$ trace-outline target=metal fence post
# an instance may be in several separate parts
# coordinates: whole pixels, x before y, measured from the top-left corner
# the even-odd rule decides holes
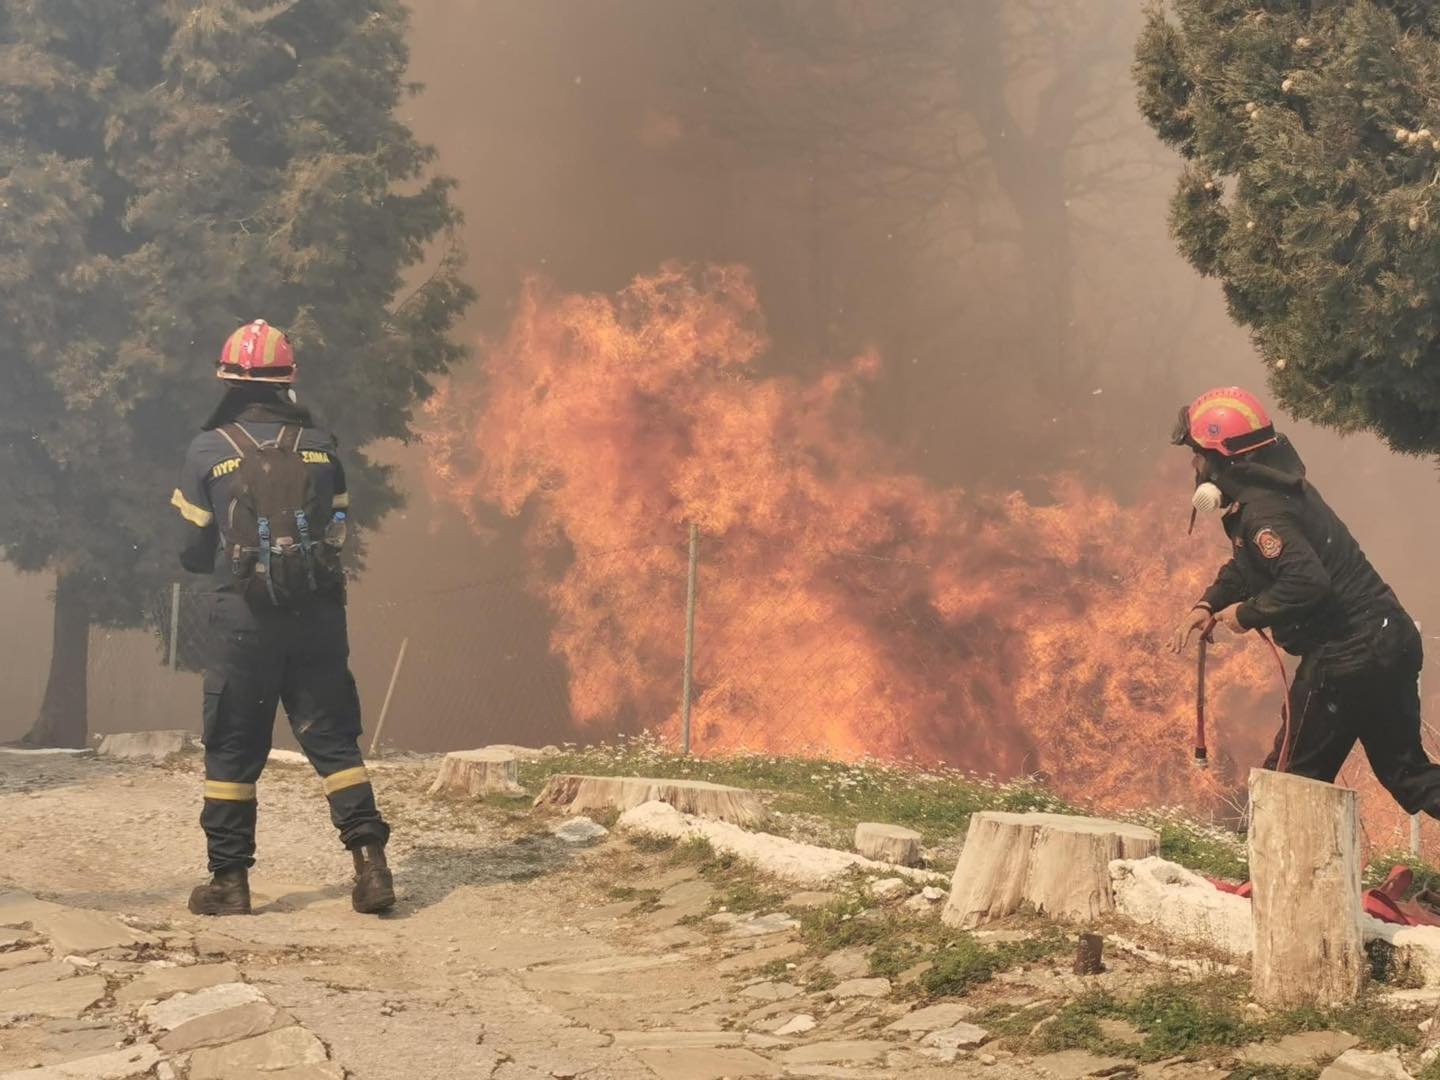
[[[390,680],[370,747],[369,755],[373,757],[378,747],[395,689],[408,648],[408,635],[402,641],[398,651]]]
[[[1412,856],[1418,859],[1421,853],[1422,844],[1421,823],[1421,817],[1418,813],[1411,816],[1410,829],[1410,851]],[[1417,679],[1417,691],[1423,716],[1424,701],[1423,696],[1423,668]],[[1422,625],[1418,620],[1415,624],[1418,632],[1422,630]]]
[[[691,523],[689,538],[689,566],[687,588],[687,598],[682,709],[682,754],[689,755],[691,748],[691,729],[693,672],[698,566],[698,550],[699,542],[698,525]]]
[[[177,669],[178,659],[179,621],[180,616],[181,586],[179,582],[174,582],[172,586],[169,633],[169,646],[168,667],[173,671]]]

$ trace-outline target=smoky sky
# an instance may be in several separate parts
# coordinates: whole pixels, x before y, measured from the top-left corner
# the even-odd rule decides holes
[[[744,263],[754,273],[773,345],[763,361],[768,371],[811,376],[872,347],[885,361],[864,418],[912,470],[938,485],[1045,495],[1048,477],[1071,470],[1125,498],[1152,478],[1179,404],[1212,384],[1260,382],[1261,368],[1245,337],[1227,318],[1219,291],[1182,261],[1167,234],[1167,204],[1179,166],[1138,117],[1128,76],[1140,5],[1049,0],[413,0],[411,75],[426,88],[402,107],[403,117],[438,151],[437,168],[455,179],[476,302],[460,331],[477,350],[503,335],[525,278],[539,274],[562,290],[612,292],[668,260]],[[483,536],[424,493],[422,450],[391,445],[375,451],[397,465],[410,501],[372,536],[366,576],[351,593],[356,674],[373,720],[400,640],[412,638],[391,721],[397,742],[425,749],[565,737],[564,674],[547,648],[547,614],[526,590],[519,532],[501,519]],[[1371,438],[1342,438],[1283,418],[1324,491],[1417,617],[1440,629],[1440,593],[1428,566],[1438,495],[1431,463],[1393,457]],[[43,595],[26,585],[26,605],[48,626]],[[1184,529],[1189,492],[1176,490],[1175,529]],[[125,722],[96,715],[97,729]]]

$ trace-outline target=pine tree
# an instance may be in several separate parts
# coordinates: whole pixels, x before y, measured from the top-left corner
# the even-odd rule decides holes
[[[1187,161],[1172,203],[1172,230],[1180,250],[1201,273],[1221,280],[1232,317],[1250,330],[1278,399],[1297,415],[1347,431],[1374,430],[1400,452],[1440,454],[1440,68],[1440,7],[1425,0],[1220,0],[1175,0],[1151,9],[1136,50],[1140,108],[1151,125]]]
[[[432,150],[418,143],[396,112],[414,86],[405,83],[407,10],[399,0],[0,0],[0,551],[20,569],[56,573],[55,647],[47,693],[30,742],[80,745],[86,736],[86,645],[90,625],[134,625],[145,620],[146,597],[176,573],[169,494],[184,446],[219,394],[212,367],[223,338],[244,319],[262,317],[289,330],[302,364],[302,393],[341,438],[360,522],[373,522],[400,501],[385,471],[354,449],[379,438],[408,436],[414,405],[461,353],[448,334],[472,295],[462,280],[449,180],[431,175]]]

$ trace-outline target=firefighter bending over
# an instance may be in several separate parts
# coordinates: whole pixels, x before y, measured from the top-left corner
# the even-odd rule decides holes
[[[1218,512],[1233,555],[1172,637],[1171,649],[1178,653],[1214,619],[1234,632],[1267,631],[1281,648],[1301,658],[1290,691],[1288,724],[1283,724],[1264,767],[1332,783],[1358,739],[1380,781],[1408,814],[1423,811],[1440,818],[1440,767],[1430,762],[1421,745],[1418,680],[1423,658],[1420,633],[1391,588],[1382,580],[1344,524],[1307,480],[1305,468],[1291,442],[1275,430],[1258,398],[1236,387],[1207,391],[1181,412],[1173,442],[1192,449],[1196,481],[1193,504],[1200,513]]]

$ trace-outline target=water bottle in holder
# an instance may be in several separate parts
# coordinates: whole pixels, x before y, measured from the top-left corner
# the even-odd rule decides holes
[[[326,544],[338,550],[343,547],[348,532],[347,515],[345,511],[335,511],[325,531],[324,540]]]

